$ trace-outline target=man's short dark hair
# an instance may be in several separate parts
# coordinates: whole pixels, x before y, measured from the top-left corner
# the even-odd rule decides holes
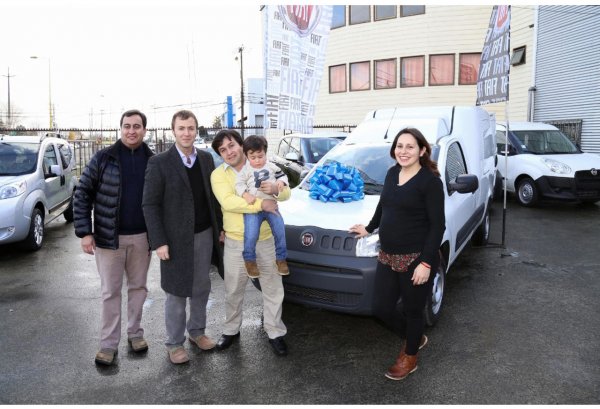
[[[195,122],[196,126],[197,129],[198,127],[198,121],[194,113],[188,110],[180,110],[173,115],[171,125],[171,129],[174,130],[174,125],[177,118],[181,119],[182,120],[186,120],[190,118],[193,118]]]
[[[232,140],[236,141],[239,145],[243,146],[243,139],[240,134],[236,131],[232,129],[224,129],[219,131],[212,141],[211,146],[215,152],[216,152],[220,155],[219,149],[224,142],[225,139]]]
[[[246,156],[249,151],[258,152],[262,151],[266,153],[268,148],[267,140],[263,136],[251,135],[246,138],[243,142],[243,151]]]
[[[145,129],[147,125],[147,119],[145,114],[138,110],[134,109],[133,110],[129,110],[123,113],[120,120],[120,126],[121,128],[123,124],[123,120],[125,117],[129,117],[137,115],[141,117],[142,121],[143,128]]]

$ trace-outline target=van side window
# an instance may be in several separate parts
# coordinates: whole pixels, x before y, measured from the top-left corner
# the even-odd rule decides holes
[[[462,150],[458,142],[454,142],[449,146],[448,151],[445,173],[446,173],[446,181],[452,181],[458,176],[467,173],[467,170]]]
[[[289,151],[289,138],[283,138],[280,143],[279,145],[278,156],[282,157],[283,158],[286,156]]]
[[[72,157],[72,153],[70,147],[66,144],[60,144],[58,145],[61,158],[62,164],[63,169],[67,169],[71,161]]]
[[[497,153],[501,155],[504,151],[506,146],[506,133],[503,131],[496,131],[496,139]]]
[[[46,149],[44,153],[44,157],[43,161],[44,167],[44,173],[50,173],[50,166],[53,165],[57,165],[58,161],[54,147],[51,143]]]
[[[302,161],[304,160],[300,149],[300,138],[292,138],[290,145],[290,152],[298,153],[297,154],[298,156],[300,161]]]

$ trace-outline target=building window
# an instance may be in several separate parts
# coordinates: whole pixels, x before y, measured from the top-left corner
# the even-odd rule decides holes
[[[350,91],[370,90],[370,61],[364,62],[350,63]]]
[[[381,89],[396,88],[396,69],[397,63],[396,59],[389,59],[387,60],[379,60],[374,62],[375,80],[374,78],[375,89]]]
[[[341,64],[343,65],[331,66],[329,68],[329,93],[335,93],[346,92],[346,64]]]
[[[368,22],[370,22],[371,18],[370,13],[370,6],[366,5],[362,6],[360,5],[354,6],[349,6],[350,10],[349,14],[350,16],[350,20],[349,24],[358,24]]]
[[[446,54],[444,55],[430,55],[429,62],[429,86],[444,85],[454,85],[454,70],[455,54]]]
[[[400,12],[401,17],[405,17],[423,14],[425,14],[425,6],[411,5],[413,6],[400,6],[401,11]]]
[[[413,57],[405,57],[401,58],[401,80],[400,87],[420,87],[424,86],[424,71],[425,67],[424,62],[424,56],[417,56]]]
[[[383,20],[387,19],[396,18],[397,16],[397,7],[394,5],[381,5],[377,6],[374,6],[374,17],[375,21]]]
[[[480,61],[481,57],[481,53],[469,53],[467,54],[460,54],[459,59],[459,85],[473,85],[477,83]]]
[[[344,5],[334,5],[333,8],[332,22],[331,27],[332,29],[342,27],[346,25],[346,6]]]
[[[515,66],[525,64],[526,60],[526,46],[524,46],[517,48],[513,49],[513,53],[510,62],[511,65]]]

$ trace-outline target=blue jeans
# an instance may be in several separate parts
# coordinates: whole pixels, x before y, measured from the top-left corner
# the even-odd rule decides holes
[[[285,260],[287,256],[284,221],[279,212],[275,213],[260,211],[261,212],[250,214],[244,214],[244,248],[242,253],[244,261],[256,261],[256,244],[259,238],[260,228],[261,224],[265,219],[269,224],[274,238],[275,246],[276,260]]]

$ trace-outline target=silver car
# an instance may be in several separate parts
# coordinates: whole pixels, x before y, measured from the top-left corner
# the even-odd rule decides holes
[[[45,225],[63,213],[67,222],[73,221],[73,195],[77,182],[75,175],[75,158],[73,148],[67,141],[54,137],[0,135],[0,244],[19,242],[28,250],[38,250],[43,243]]]

